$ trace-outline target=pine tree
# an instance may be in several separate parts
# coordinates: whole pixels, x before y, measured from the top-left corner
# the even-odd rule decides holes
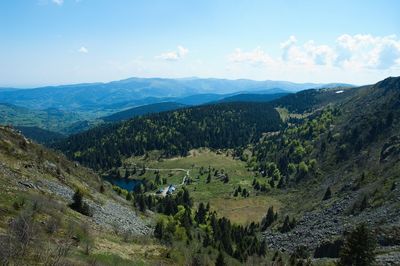
[[[199,206],[198,207],[198,211],[196,213],[195,217],[195,221],[199,224],[205,224],[206,220],[205,221],[206,215],[206,209],[204,205],[204,203],[200,202]]]
[[[324,195],[323,200],[326,200],[330,199],[332,194],[331,191],[330,187],[328,187]]]
[[[132,195],[129,191],[126,196],[126,200],[129,201],[133,200],[132,199]]]
[[[219,252],[218,256],[215,263],[215,266],[224,266],[226,265],[223,254],[221,253],[223,252]]]
[[[263,257],[267,256],[266,255],[267,245],[265,239],[261,242],[261,243],[257,252],[258,256]]]
[[[155,225],[154,235],[157,239],[161,239],[163,238],[164,228],[164,224],[162,220],[161,220],[157,222],[156,227]]]
[[[291,226],[289,216],[286,216],[283,224],[281,228],[280,227],[280,232],[283,233],[289,232],[291,230]]]
[[[340,259],[338,265],[343,266],[348,265],[361,266],[365,266],[374,265],[375,259],[375,254],[376,242],[372,234],[365,224],[361,224],[354,229],[347,237],[341,251],[340,255]]]
[[[125,173],[124,178],[127,179],[129,178],[129,173],[128,169],[125,169]]]
[[[211,181],[211,173],[209,170],[207,178],[206,183],[210,183]]]
[[[79,212],[84,215],[88,216],[92,216],[92,214],[88,204],[84,202],[83,201],[83,193],[79,189],[74,193],[73,197],[73,201],[69,206],[76,211]]]
[[[269,207],[266,215],[262,222],[262,230],[266,230],[274,221],[275,219],[275,215],[273,210],[273,206],[272,206],[270,207]]]
[[[363,201],[361,203],[360,207],[360,211],[361,211],[365,210],[368,206],[368,201],[367,196],[364,196]]]

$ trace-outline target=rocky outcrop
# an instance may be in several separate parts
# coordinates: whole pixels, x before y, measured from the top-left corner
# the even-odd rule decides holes
[[[122,204],[111,199],[107,200],[104,205],[89,199],[83,199],[88,204],[93,215],[90,219],[95,223],[108,229],[118,231],[121,233],[128,233],[136,235],[145,235],[150,233],[151,231],[149,227],[145,225],[141,218],[137,216],[133,210],[127,206],[122,205]],[[43,180],[40,185],[43,188],[47,189],[49,192],[54,194],[68,202],[72,202],[72,198],[75,192],[70,187],[53,181]]]

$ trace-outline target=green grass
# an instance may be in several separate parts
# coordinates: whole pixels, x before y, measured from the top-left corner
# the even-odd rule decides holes
[[[277,210],[281,206],[280,202],[272,197],[259,193],[252,188],[252,182],[254,177],[252,172],[247,170],[246,163],[232,158],[224,153],[219,153],[213,152],[207,149],[191,150],[189,157],[178,157],[170,159],[156,160],[157,156],[154,153],[149,155],[145,160],[143,157],[133,157],[124,161],[129,164],[143,165],[144,162],[146,167],[153,168],[164,169],[181,168],[190,170],[190,176],[193,182],[186,186],[194,200],[195,204],[201,202],[210,203],[212,209],[217,211],[220,216],[225,216],[237,223],[245,224],[253,221],[259,222],[266,212],[269,206],[274,206]],[[229,177],[229,183],[224,183],[212,174],[212,179],[210,183],[206,183],[208,173],[199,174],[202,166],[206,172],[209,166],[213,169],[223,170]],[[169,184],[180,184],[185,173],[181,171],[160,171],[161,178],[166,177]],[[240,196],[234,197],[233,192],[239,185],[250,192],[250,197],[246,198]],[[145,175],[138,177],[141,178],[145,177],[150,180],[154,179],[155,175],[153,171],[147,171]]]

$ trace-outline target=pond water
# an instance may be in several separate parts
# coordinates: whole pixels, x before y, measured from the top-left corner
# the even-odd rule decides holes
[[[107,177],[103,177],[103,179],[111,183],[112,184],[117,186],[121,188],[129,191],[133,191],[136,186],[142,182],[141,180],[133,179],[119,178]]]

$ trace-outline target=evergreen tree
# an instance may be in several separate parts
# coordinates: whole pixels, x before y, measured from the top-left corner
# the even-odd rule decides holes
[[[220,251],[216,260],[215,265],[216,266],[226,266],[225,260],[223,255],[221,251]]]
[[[375,259],[375,254],[376,242],[374,237],[370,231],[365,224],[361,224],[354,229],[346,238],[340,254],[340,259],[338,264],[341,266],[365,266],[374,265]]]
[[[330,199],[332,194],[331,191],[330,187],[328,187],[324,195],[323,200],[326,200]]]
[[[206,220],[206,213],[207,211],[204,205],[205,204],[201,202],[198,207],[198,209],[195,216],[195,221],[199,224],[205,224]]]
[[[74,193],[73,197],[73,201],[69,206],[76,211],[81,213],[82,214],[87,216],[91,216],[92,214],[89,206],[87,203],[83,202],[83,193],[79,189]]]
[[[273,206],[271,206],[270,208],[269,206],[267,213],[262,222],[262,230],[266,230],[274,221],[275,219],[275,215],[273,210]]]
[[[129,178],[129,173],[128,169],[125,169],[125,173],[124,178],[127,179]]]
[[[131,192],[128,192],[126,196],[126,200],[129,201],[133,200],[132,199],[132,195]]]
[[[283,233],[289,232],[292,229],[291,226],[290,220],[288,214],[285,218],[284,222],[281,228],[280,227],[280,232]]]
[[[368,201],[367,196],[364,196],[364,197],[361,203],[360,207],[360,211],[361,211],[365,210],[368,206]]]
[[[211,173],[209,170],[207,178],[206,183],[210,183],[211,181]]]
[[[267,246],[265,239],[261,242],[261,243],[259,247],[258,252],[257,251],[258,256],[263,257],[265,257],[266,256]]]
[[[161,239],[163,238],[164,228],[164,224],[162,220],[161,220],[157,222],[156,227],[155,225],[154,235],[157,239]]]

